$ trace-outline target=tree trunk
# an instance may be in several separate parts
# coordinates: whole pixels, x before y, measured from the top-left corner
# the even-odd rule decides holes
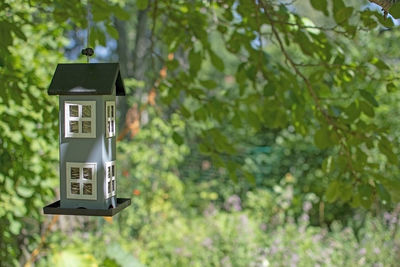
[[[148,28],[147,24],[148,10],[144,10],[138,11],[135,41],[134,47],[130,46],[129,33],[126,26],[128,22],[116,21],[116,27],[119,33],[118,46],[117,50],[121,67],[121,73],[124,78],[133,78],[137,80],[144,80],[148,64],[145,63],[149,45]],[[119,99],[119,112],[121,112],[120,121],[119,125],[122,130],[124,127],[126,118],[126,114],[130,107],[127,105],[127,97],[134,96],[140,100],[143,93],[141,89],[135,88],[135,91],[130,95],[128,95]],[[129,52],[133,50],[133,53]]]

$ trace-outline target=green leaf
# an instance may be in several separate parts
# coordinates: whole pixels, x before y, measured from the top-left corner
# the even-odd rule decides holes
[[[207,155],[210,154],[210,151],[208,147],[204,144],[200,143],[201,144],[198,144],[199,151],[202,153]]]
[[[245,171],[243,173],[245,177],[248,182],[254,185],[255,184],[256,184],[255,176],[249,172]]]
[[[229,30],[228,29],[226,26],[219,24],[218,23],[217,29],[220,33],[224,34],[225,33]]]
[[[108,33],[112,38],[117,40],[119,38],[119,34],[117,30],[112,26],[110,25],[106,25],[106,28]]]
[[[130,14],[122,8],[120,6],[116,5],[115,4],[112,8],[112,11],[117,18],[121,20],[128,20],[130,18]]]
[[[356,102],[354,102],[348,106],[344,111],[347,116],[349,121],[352,122],[357,119],[360,115],[360,110],[357,105]]]
[[[243,125],[239,115],[237,114],[235,114],[232,119],[231,122],[234,127],[238,129],[240,129]]]
[[[394,25],[393,21],[391,17],[387,18],[385,18],[380,14],[374,13],[375,16],[382,25],[388,28],[392,28]]]
[[[9,229],[14,235],[16,235],[20,234],[20,231],[22,226],[20,222],[15,220],[11,220],[10,222]]]
[[[189,62],[189,71],[192,76],[196,76],[198,72],[201,68],[202,60],[201,52],[197,52],[193,49],[191,49],[188,56]]]
[[[359,191],[361,205],[365,208],[368,209],[371,207],[373,200],[373,190],[371,186],[369,185],[362,185],[358,187],[358,191]]]
[[[106,258],[105,258],[101,264],[102,267],[120,267],[120,266],[117,262],[117,261],[108,257]]]
[[[26,198],[30,197],[34,194],[34,190],[31,188],[20,186],[18,186],[16,190],[19,195],[24,198]]]
[[[102,31],[97,27],[91,27],[90,40],[89,45],[91,46],[95,46],[97,43],[103,46],[106,46],[106,37],[103,31]]]
[[[238,182],[238,178],[236,172],[234,171],[229,171],[229,177],[232,181],[236,183]]]
[[[209,53],[212,65],[218,70],[222,72],[223,72],[225,67],[224,64],[223,60],[218,56],[210,49],[208,51]]]
[[[6,48],[12,44],[12,38],[11,33],[9,28],[9,24],[3,21],[0,21],[0,47],[2,47]]]
[[[276,88],[272,83],[268,82],[264,87],[263,93],[264,91],[264,96],[269,97],[269,96],[273,96],[275,94]]]
[[[386,86],[386,88],[387,92],[392,93],[390,92],[395,92],[397,88],[393,83],[388,83]]]
[[[340,190],[340,198],[343,202],[347,202],[350,201],[353,195],[353,186],[349,183],[345,183],[347,184],[343,184]]]
[[[359,193],[357,191],[357,193],[353,195],[352,202],[350,203],[351,207],[355,208],[360,207],[361,203],[361,198]]]
[[[27,39],[25,35],[22,31],[17,25],[9,23],[9,24],[11,27],[12,32],[17,36],[15,37],[17,37],[24,41],[27,41]]]
[[[322,169],[324,172],[329,173],[333,168],[333,163],[332,156],[328,156],[330,157],[325,158],[322,164]]]
[[[334,13],[334,17],[337,24],[341,24],[347,22],[348,20],[351,16],[353,12],[354,8],[352,7],[346,7],[342,8]]]
[[[400,17],[400,3],[395,3],[389,10],[390,15],[394,17],[395,19],[399,19]]]
[[[372,105],[376,107],[380,106],[379,105],[377,101],[372,94],[365,90],[359,90],[362,97],[366,100]]]
[[[331,203],[335,201],[339,195],[339,182],[335,180],[331,182],[326,191],[325,196],[328,202]]]
[[[182,114],[185,118],[187,118],[191,117],[191,113],[190,112],[185,106],[181,105],[180,110]]]
[[[359,101],[359,105],[362,112],[366,115],[372,118],[373,116],[374,118],[375,113],[373,107],[368,103],[364,101]]]
[[[393,164],[397,164],[398,162],[398,160],[396,154],[392,151],[393,147],[392,143],[386,138],[387,137],[381,136],[381,140],[379,141],[378,146],[379,150],[386,156],[389,162]]]
[[[377,189],[381,202],[383,205],[388,206],[391,204],[391,197],[389,193],[386,189],[382,184],[378,184]]]
[[[204,108],[200,107],[202,108],[198,108],[195,112],[194,110],[194,116],[195,120],[200,121],[205,121],[207,118],[207,112]]]
[[[63,10],[58,9],[60,8],[55,8],[53,12],[53,17],[55,21],[55,22],[60,23],[62,23],[66,21],[69,17],[68,13]],[[1,26],[0,28],[1,30]]]
[[[231,180],[235,182],[238,182],[238,178],[236,172],[239,168],[240,170],[240,165],[232,161],[228,161],[226,164],[227,170],[228,168],[229,175]]]
[[[327,16],[329,15],[328,10],[328,5],[327,0],[310,0],[312,7],[317,10],[323,12],[325,16]]]
[[[105,255],[109,258],[115,260],[118,265],[120,266],[133,267],[144,267],[144,265],[139,262],[132,253],[125,250],[122,246],[115,242],[112,243],[107,245],[106,248]],[[94,264],[90,265],[84,265],[87,266],[93,266]]]
[[[182,135],[181,137],[177,132],[173,132],[172,139],[173,137],[174,142],[178,145],[182,145],[184,142],[183,137],[182,139]]]
[[[209,89],[213,89],[217,87],[219,85],[213,80],[200,80],[200,84],[206,88]]]
[[[110,7],[105,3],[102,1],[98,1],[98,0],[96,1],[91,1],[92,5],[92,8],[93,20],[97,22],[107,20],[110,16],[112,11]]]
[[[137,0],[137,6],[139,10],[143,10],[147,8],[148,6],[148,0]]]
[[[319,128],[321,129],[317,130],[314,136],[314,142],[317,147],[321,149],[325,149],[329,147],[332,143],[330,139],[330,132],[325,128]]]
[[[390,67],[382,60],[378,58],[373,58],[371,61],[372,64],[376,67],[381,70],[390,70]]]

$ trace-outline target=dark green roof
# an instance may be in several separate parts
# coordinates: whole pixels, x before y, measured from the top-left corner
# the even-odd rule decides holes
[[[50,95],[112,95],[113,86],[115,85],[116,89],[116,95],[120,96],[125,94],[125,89],[121,77],[118,63],[91,63],[87,64],[83,63],[77,63],[73,64],[58,64],[47,93]]]

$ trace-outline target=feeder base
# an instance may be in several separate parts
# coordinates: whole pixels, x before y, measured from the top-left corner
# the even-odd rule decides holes
[[[61,208],[60,205],[60,200],[57,201],[44,207],[43,210],[44,214],[70,215],[87,216],[101,216],[112,217],[123,209],[127,207],[131,204],[131,199],[127,198],[117,198],[117,207],[104,210],[100,209],[96,209],[74,208]]]

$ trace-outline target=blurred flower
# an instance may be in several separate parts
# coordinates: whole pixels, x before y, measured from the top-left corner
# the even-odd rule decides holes
[[[141,194],[140,190],[136,189],[133,190],[133,195],[138,196]]]
[[[205,217],[209,217],[214,216],[217,212],[217,211],[213,203],[210,203],[204,211],[203,214]]]
[[[314,244],[315,243],[319,242],[323,239],[323,235],[321,234],[316,234],[312,236],[312,240]]]
[[[109,223],[112,223],[113,219],[112,221],[112,217],[104,217],[106,216],[102,217]]]
[[[363,256],[364,255],[365,255],[367,251],[366,252],[366,248],[362,248],[359,250],[359,254]]]
[[[231,267],[232,265],[231,261],[229,257],[230,256],[224,256],[226,257],[222,258],[221,262],[221,266],[226,267]]]
[[[388,222],[390,221],[392,216],[391,215],[389,212],[384,212],[384,216],[383,214],[384,219]]]
[[[309,201],[305,201],[303,205],[303,210],[306,214],[307,213],[311,210],[312,206],[312,203]]]
[[[213,240],[210,238],[208,237],[206,238],[202,241],[202,245],[208,249],[212,249],[213,245]]]
[[[263,259],[260,265],[260,267],[267,267],[271,264],[269,262],[266,258],[264,259]]]
[[[236,195],[232,195],[226,200],[224,204],[224,208],[228,211],[240,211],[241,209],[241,201],[240,197]]]
[[[249,226],[249,219],[246,214],[242,214],[241,216],[240,214],[239,221],[240,219],[239,230],[240,230],[248,233],[249,231],[250,233],[251,229]]]
[[[358,262],[359,267],[360,266],[364,266],[366,261],[366,258],[365,257],[361,257],[359,261]]]
[[[183,253],[183,249],[181,248],[175,248],[175,253],[179,255]]]
[[[308,214],[304,213],[303,213],[300,218],[300,220],[304,223],[308,223],[310,218]]]
[[[289,183],[295,182],[295,178],[294,177],[291,173],[287,173],[285,176],[285,181]]]
[[[299,255],[297,253],[293,253],[295,254],[292,254],[290,266],[297,266],[298,263],[300,259]]]
[[[273,242],[270,248],[269,249],[268,253],[271,255],[273,255],[279,252],[280,248],[279,246],[283,241],[281,237],[279,236],[277,236],[275,240]]]
[[[203,171],[208,170],[211,168],[211,164],[210,161],[204,160],[203,159],[201,166],[202,164],[202,169]]]
[[[262,231],[266,231],[267,229],[267,224],[266,223],[262,223],[260,224],[260,228]]]

